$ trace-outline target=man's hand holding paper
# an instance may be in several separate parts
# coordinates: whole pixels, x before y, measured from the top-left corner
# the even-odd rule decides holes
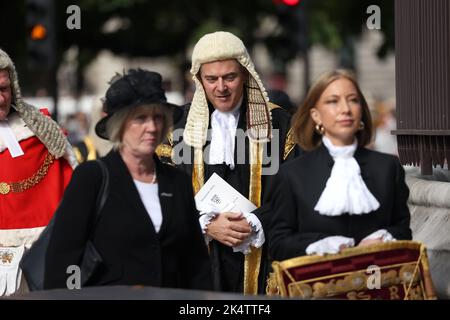
[[[247,238],[251,235],[252,231],[251,227],[247,221],[244,217],[242,213],[228,212],[224,212],[216,215],[210,222],[206,227],[206,234],[212,238],[228,246],[232,247],[240,245]]]
[[[247,199],[225,181],[216,174],[213,174],[200,190],[195,197],[196,205],[201,214],[200,223],[205,234],[208,242],[213,239],[233,248],[234,252],[241,252],[245,254],[250,253],[250,245],[257,247],[261,247],[265,240],[263,230],[259,219],[251,212],[257,208]]]

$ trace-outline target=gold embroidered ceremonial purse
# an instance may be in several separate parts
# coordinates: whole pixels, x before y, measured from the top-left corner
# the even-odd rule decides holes
[[[285,297],[296,297],[310,299],[353,299],[418,300],[437,299],[433,288],[425,246],[421,243],[413,241],[395,241],[375,245],[368,247],[358,247],[345,249],[341,253],[322,256],[303,256],[282,261],[274,261],[272,265],[275,273],[275,280],[279,295]]]

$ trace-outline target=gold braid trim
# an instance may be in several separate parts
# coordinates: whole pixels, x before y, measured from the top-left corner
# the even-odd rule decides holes
[[[159,158],[163,157],[172,159],[172,150],[173,150],[171,146],[167,144],[161,144],[159,145],[158,145],[155,152]]]
[[[287,133],[285,139],[285,144],[284,149],[283,160],[286,160],[289,155],[294,148],[296,144],[294,140],[292,129],[293,128],[290,128]],[[275,109],[285,109],[280,106],[271,102],[269,102],[269,107],[270,111],[274,110]]]
[[[170,129],[166,136],[170,146],[173,147],[174,143],[173,142],[173,133],[172,129]]]
[[[283,109],[282,107],[274,103],[270,102],[268,104],[270,111],[274,110],[275,109],[281,109],[279,108]]]
[[[283,156],[283,160],[286,160],[287,158],[294,148],[296,144],[293,137],[292,128],[290,128],[286,136],[285,141],[284,152]]]
[[[203,152],[202,148],[197,149],[196,147],[194,150],[194,162],[192,168],[192,183],[194,191],[194,194],[197,194],[203,185],[204,183],[204,167],[203,156]]]
[[[272,268],[275,274],[276,284],[272,284],[271,288],[276,288],[277,293],[283,297],[287,297],[288,295],[286,289],[286,287],[282,284],[284,284],[283,273],[284,268],[281,265],[280,261],[273,261],[272,264]]]
[[[80,163],[84,162],[85,160],[82,155],[78,147],[73,147],[73,151],[75,155],[77,162]]]
[[[250,140],[250,178],[249,197],[251,202],[258,207],[261,205],[261,180],[262,168],[263,144],[255,142]],[[262,249],[251,247],[251,252],[245,256],[244,269],[244,295],[256,295],[258,292],[258,279],[260,268]]]
[[[375,244],[370,246],[358,247],[347,248],[336,254],[332,254],[321,256],[317,255],[303,256],[292,258],[279,262],[283,268],[290,268],[298,266],[307,264],[323,262],[328,261],[333,261],[339,259],[352,257],[360,254],[367,253],[367,254],[377,252],[382,250],[389,251],[387,250],[404,249],[402,248],[409,249],[419,250],[423,244],[419,242],[415,241],[405,240],[397,240],[397,241]]]
[[[280,290],[278,286],[278,282],[276,276],[277,276],[275,272],[270,272],[268,279],[266,281],[266,295],[271,296],[279,296],[280,294]]]
[[[427,255],[426,246],[423,244],[421,244],[420,249],[420,255],[419,260],[417,266],[420,264],[424,282],[425,290],[425,295],[426,299],[431,300],[436,300],[437,296],[434,287],[430,271],[428,258]],[[408,294],[410,290],[410,286],[408,289]],[[414,278],[414,274],[412,278],[413,280]],[[417,270],[415,270],[416,274]],[[405,296],[406,298],[406,293]]]
[[[170,131],[167,133],[166,138],[168,143],[162,143],[158,145],[155,151],[156,155],[161,159],[162,157],[170,159],[171,162],[168,164],[174,164],[173,159],[173,133],[171,128]]]
[[[87,158],[87,160],[96,160],[97,157],[96,150],[95,146],[91,137],[87,136],[86,136],[84,140],[88,153]]]
[[[88,136],[86,136],[83,140],[83,142],[86,148],[86,152],[87,152],[86,156],[84,157],[79,147],[75,146],[72,147],[74,153],[76,158],[77,162],[80,163],[91,160],[96,160],[97,157],[96,150],[95,146],[92,139]]]
[[[432,300],[436,300],[437,299],[437,295],[434,287],[433,282],[431,275],[427,253],[425,246],[423,244],[423,250],[424,250],[421,263],[422,263],[422,268],[425,285],[425,291],[428,298],[428,299]]]

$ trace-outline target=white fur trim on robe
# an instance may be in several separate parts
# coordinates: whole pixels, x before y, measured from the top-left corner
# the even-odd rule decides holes
[[[0,230],[0,247],[15,247],[24,244],[26,249],[30,248],[31,246],[37,239],[45,227],[41,227],[20,229],[4,229]]]

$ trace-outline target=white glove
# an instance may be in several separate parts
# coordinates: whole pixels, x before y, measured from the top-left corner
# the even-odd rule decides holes
[[[363,239],[361,241],[365,240],[376,239],[381,238],[382,242],[396,241],[396,239],[391,235],[393,234],[389,233],[386,229],[381,229],[375,232],[374,232]]]
[[[22,258],[24,251],[24,245],[17,247],[0,247],[0,296],[4,295],[8,296],[16,292],[20,285],[21,277],[21,271],[19,267],[19,264]]]
[[[330,236],[315,242],[311,244],[306,248],[306,252],[308,255],[312,255],[316,254],[321,256],[325,254],[335,254],[339,252],[342,245],[348,247],[352,247],[356,244],[353,238],[351,238],[340,236]]]

